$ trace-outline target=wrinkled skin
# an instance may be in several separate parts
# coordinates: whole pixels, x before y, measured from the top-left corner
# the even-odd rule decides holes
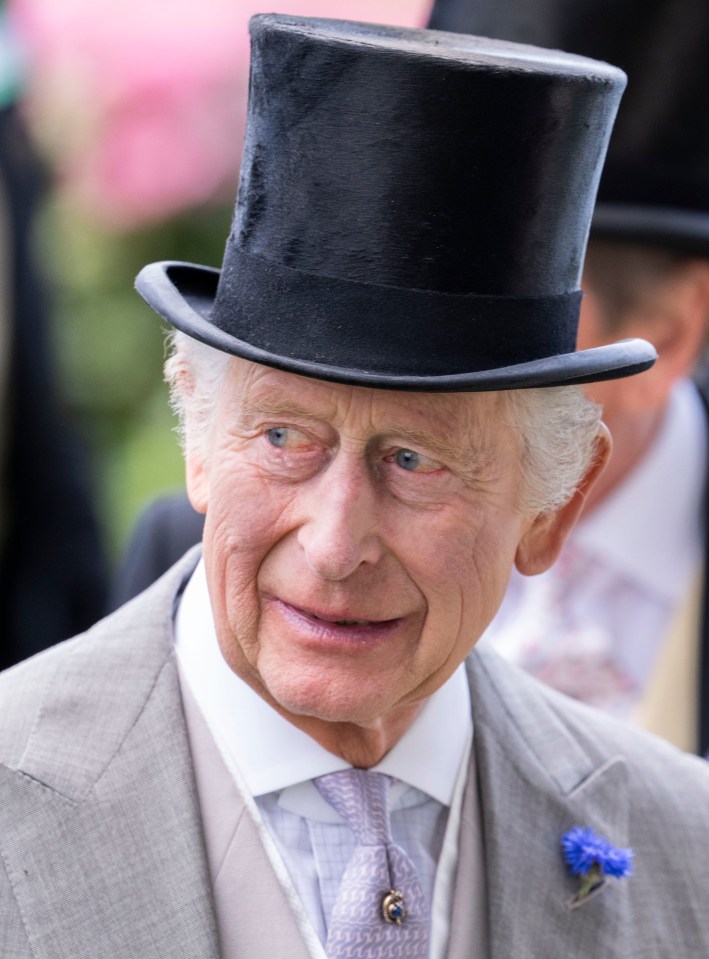
[[[325,383],[233,358],[226,373],[205,454],[187,457],[188,488],[194,507],[206,513],[205,560],[220,649],[231,668],[286,717],[328,748],[356,765],[371,766],[398,740],[422,704],[461,663],[498,609],[514,562],[525,572],[539,572],[554,559],[575,516],[574,506],[551,517],[531,517],[522,511],[518,437],[507,420],[503,393],[459,394],[404,393]]]

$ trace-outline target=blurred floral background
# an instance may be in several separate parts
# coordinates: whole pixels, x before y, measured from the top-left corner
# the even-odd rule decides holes
[[[154,496],[182,485],[182,465],[161,377],[164,337],[158,320],[133,291],[133,277],[147,261],[178,258],[219,266],[230,221],[238,174],[248,78],[248,18],[256,12],[277,12],[422,26],[426,21],[430,0],[332,0],[328,3],[282,0],[277,4],[222,0],[8,0],[7,11],[25,53],[24,114],[49,176],[47,199],[36,236],[52,291],[52,340],[65,407],[88,448],[97,503],[110,557],[117,557],[141,508]]]

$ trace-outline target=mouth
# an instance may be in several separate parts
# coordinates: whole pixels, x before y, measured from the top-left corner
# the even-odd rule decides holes
[[[385,618],[387,619],[353,616],[347,611],[327,613],[321,610],[316,611],[275,598],[275,604],[288,620],[318,637],[325,639],[332,638],[340,640],[362,641],[380,639],[394,630],[403,622],[403,617]]]
[[[343,619],[339,619],[321,616],[307,610],[297,609],[298,612],[320,622],[338,626],[377,626],[392,620]]]

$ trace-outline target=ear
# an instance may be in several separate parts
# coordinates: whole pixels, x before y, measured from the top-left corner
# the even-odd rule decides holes
[[[197,512],[206,514],[208,502],[208,480],[207,473],[203,458],[194,452],[188,450],[185,455],[185,467],[187,494],[192,506]]]
[[[590,466],[567,503],[554,512],[538,514],[531,522],[518,545],[515,557],[515,564],[520,573],[527,575],[534,575],[544,572],[556,561],[569,534],[583,509],[589,491],[605,467],[611,455],[612,445],[610,434],[605,424],[601,423],[596,439],[593,459]]]
[[[179,401],[185,419],[183,423],[184,433],[184,452],[186,485],[188,497],[193,508],[200,513],[206,513],[208,496],[208,484],[203,452],[198,453],[195,442],[195,430],[191,418],[191,408],[190,399],[194,396],[195,386],[192,368],[184,350],[179,347],[167,361],[165,369],[166,377]]]
[[[658,353],[658,359],[654,366],[629,386],[635,387],[635,408],[640,412],[648,409],[663,408],[674,385],[678,380],[691,374],[706,340],[709,311],[709,286],[699,272],[688,270],[682,281],[669,287],[672,297],[668,295],[648,317],[647,322],[639,322],[633,327],[623,331],[623,335],[643,336],[652,342]]]
[[[635,415],[664,410],[671,390],[678,380],[691,374],[705,344],[709,327],[709,263],[698,260],[687,263],[677,275],[659,285],[648,302],[642,307],[626,315],[617,333],[622,338],[639,336],[648,340],[657,348],[658,359],[651,369],[628,379],[591,384],[587,391],[592,398],[611,408]],[[579,346],[594,346],[609,341],[600,301],[589,283],[589,292],[582,305]]]
[[[668,285],[664,298],[660,301],[661,317],[654,334],[659,357],[657,365],[669,367],[669,372],[663,371],[665,376],[673,382],[679,378],[690,374],[697,361],[706,340],[709,323],[709,264],[703,261],[692,261],[674,283]]]

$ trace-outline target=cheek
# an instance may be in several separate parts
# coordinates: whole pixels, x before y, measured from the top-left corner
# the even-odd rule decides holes
[[[483,523],[471,524],[468,516],[468,523],[455,525],[420,540],[424,544],[417,566],[409,565],[411,575],[426,601],[426,613],[422,630],[416,643],[407,674],[409,682],[415,681],[403,702],[414,702],[426,697],[445,682],[466,657],[482,633],[491,615],[487,577],[490,571],[487,552],[483,547],[485,528]]]
[[[216,617],[242,645],[248,645],[258,619],[258,576],[268,556],[289,533],[293,496],[285,489],[274,491],[247,471],[238,470],[231,473],[220,472],[229,479],[211,487],[204,532],[204,555],[209,577],[211,595]]]
[[[522,530],[522,518],[511,519],[509,510],[486,513],[473,508],[454,525],[437,537],[431,539],[427,554],[432,564],[425,576],[425,589],[431,614],[442,621],[457,622],[463,632],[484,628],[499,606],[508,582]],[[471,639],[476,640],[479,636],[473,635]]]
[[[267,549],[287,521],[287,516],[293,500],[293,488],[285,484],[274,484],[267,482],[259,465],[243,453],[227,454],[217,460],[211,476],[206,524],[222,553],[230,555],[236,553],[249,554]]]
[[[472,513],[466,517],[467,522],[449,523],[442,527],[433,522],[428,530],[421,530],[412,540],[413,546],[404,562],[411,577],[425,597],[428,612],[426,626],[440,635],[438,641],[445,643],[451,632],[457,630],[462,613],[465,598],[471,593],[477,594],[477,557],[480,546],[481,521]]]

